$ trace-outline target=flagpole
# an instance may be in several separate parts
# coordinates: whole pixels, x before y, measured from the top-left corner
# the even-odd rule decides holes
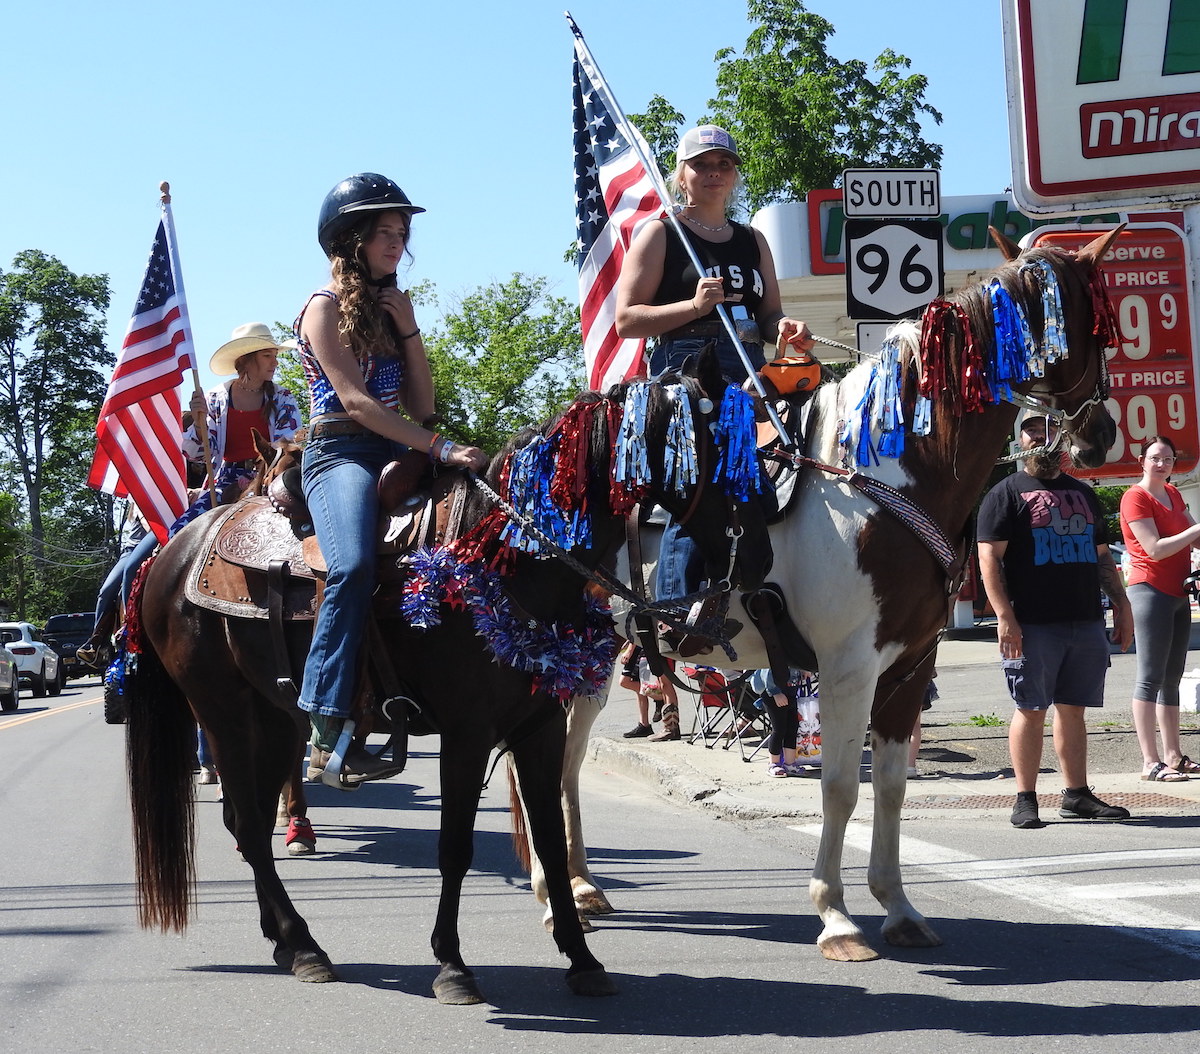
[[[588,76],[604,93],[609,111],[619,131],[631,145],[648,175],[673,228],[698,275],[705,275],[705,269],[679,221],[676,204],[672,201],[655,158],[648,156],[643,149],[643,139],[631,126],[570,12],[564,13],[584,60],[589,67]],[[758,395],[762,398],[765,409],[785,446],[794,447],[794,442],[766,393],[761,380],[751,363],[730,316],[722,302],[715,305],[719,318],[726,330]]]
[[[171,199],[169,183],[164,181],[160,183],[161,204],[168,247],[171,260],[171,269],[177,296],[182,303],[186,304],[186,297],[178,264],[178,258],[172,214],[170,209]],[[197,419],[193,413],[193,424],[200,439],[205,465],[208,489],[212,508],[217,508],[217,497],[215,489],[215,480],[207,426],[207,417],[206,412]],[[193,396],[200,395],[202,399],[204,395],[196,363],[193,343],[193,353],[189,355],[194,386]],[[191,339],[189,319],[188,339]]]

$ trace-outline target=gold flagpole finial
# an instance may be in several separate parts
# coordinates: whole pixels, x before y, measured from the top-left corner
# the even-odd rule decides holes
[[[163,180],[160,185],[161,200],[162,204],[170,204],[171,202],[170,187],[169,182]]]

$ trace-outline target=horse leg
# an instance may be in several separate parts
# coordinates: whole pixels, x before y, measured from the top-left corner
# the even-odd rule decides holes
[[[888,912],[881,933],[890,945],[904,947],[934,947],[943,943],[924,918],[912,905],[904,892],[899,861],[900,816],[905,793],[908,747],[907,741],[885,740],[873,730],[872,737],[872,779],[875,801],[868,880],[870,891]]]
[[[875,665],[866,661],[867,672],[865,677],[861,669],[838,676],[823,670],[821,680],[822,754],[822,794],[823,822],[821,838],[810,881],[810,896],[824,925],[817,944],[825,958],[837,961],[868,961],[879,957],[845,907],[842,874],[842,855],[846,828],[857,801],[862,750],[874,680]]]
[[[432,987],[439,1004],[469,1005],[484,1001],[473,973],[462,959],[458,924],[463,880],[472,862],[474,827],[490,746],[487,742],[463,736],[453,739],[443,735],[440,768],[442,803],[438,850],[441,889],[431,946],[440,970]]]
[[[272,708],[258,711],[259,720],[240,722],[219,729],[211,723],[207,729],[213,751],[222,774],[225,824],[234,837],[242,855],[253,871],[263,935],[274,944],[273,959],[281,968],[290,970],[299,980],[317,983],[338,980],[330,959],[312,937],[307,924],[291,902],[277,872],[272,851],[273,815],[279,790],[293,766],[297,751],[297,726],[292,717]],[[250,713],[267,705],[260,701],[249,704],[245,712]]]
[[[285,846],[289,856],[301,856],[315,854],[316,835],[307,817],[307,802],[303,774],[305,747],[304,736],[301,734],[295,762],[279,800],[279,808],[276,819],[276,826],[287,825]]]
[[[601,697],[574,697],[568,712],[566,745],[564,752],[561,803],[566,831],[567,865],[575,906],[581,916],[585,933],[593,929],[586,916],[613,913],[613,907],[590,873],[587,860],[587,850],[582,831],[579,786],[579,773],[585,759],[591,729],[601,709]],[[548,906],[542,923],[552,933],[553,914],[550,910],[544,870],[535,852],[531,860],[531,885],[538,902]]]
[[[600,963],[590,952],[575,904],[568,875],[566,838],[560,799],[562,780],[561,761],[564,755],[565,723],[556,719],[512,746],[514,763],[519,774],[535,856],[542,863],[547,893],[554,922],[552,931],[556,946],[571,960],[566,982],[575,994],[595,996],[616,994],[617,989]]]

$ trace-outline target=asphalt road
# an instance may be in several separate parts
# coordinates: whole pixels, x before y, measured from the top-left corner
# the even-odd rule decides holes
[[[910,895],[946,942],[939,949],[887,949],[874,964],[829,964],[813,947],[818,930],[805,890],[817,843],[816,821],[804,819],[738,821],[670,801],[595,762],[585,766],[584,804],[593,867],[618,908],[588,940],[622,990],[609,1000],[575,998],[508,845],[507,795],[497,780],[481,807],[476,859],[463,902],[464,947],[490,1003],[475,1007],[441,1007],[429,994],[434,971],[427,941],[437,904],[435,740],[419,740],[409,773],[349,796],[315,786],[311,814],[320,838],[317,858],[278,860],[283,879],[342,974],[342,984],[306,986],[275,970],[258,929],[249,875],[220,823],[215,787],[197,787],[198,913],[184,938],[139,931],[135,923],[121,728],[103,725],[96,682],[75,682],[56,700],[23,700],[22,710],[0,716],[0,812],[5,818],[5,851],[0,856],[0,1051],[206,1052],[416,1049],[429,1054],[483,1052],[639,1054],[643,1052],[756,1054],[788,1048],[857,1054],[915,1051],[1125,1053],[1132,1047],[1188,1044],[1200,1036],[1200,924],[1197,821],[1192,815],[1149,816],[1118,825],[1058,824],[1031,837],[983,814],[927,815],[904,821],[902,850]],[[881,915],[865,885],[867,823],[852,823],[846,851],[847,903],[876,938]]]

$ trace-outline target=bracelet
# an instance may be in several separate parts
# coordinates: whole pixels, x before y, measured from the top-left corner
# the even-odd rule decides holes
[[[428,453],[431,459],[435,457],[434,452],[434,448],[441,437],[440,434],[435,432],[431,438],[428,449]]]
[[[697,307],[693,298],[691,302],[692,307],[696,318],[701,318],[701,310]]]
[[[420,335],[421,333],[419,328],[408,334],[402,335],[398,335],[399,342],[404,343],[411,339]]]
[[[447,439],[444,442],[438,455],[438,460],[444,464],[448,462],[448,459],[455,445],[453,440]]]

